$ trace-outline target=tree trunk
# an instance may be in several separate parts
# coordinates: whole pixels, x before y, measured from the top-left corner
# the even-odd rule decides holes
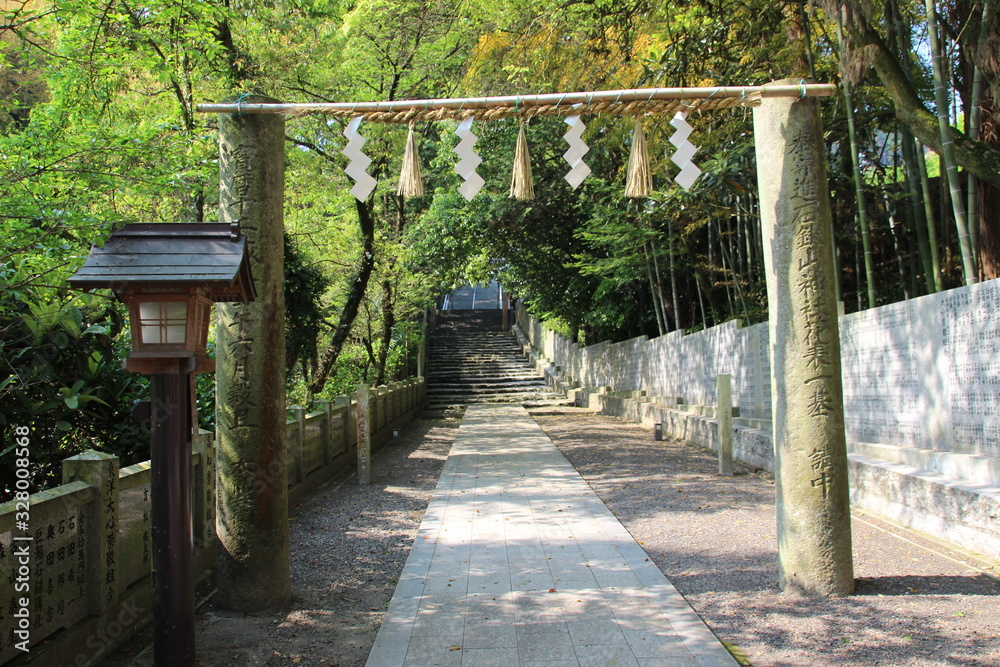
[[[984,213],[996,209],[981,209],[980,205],[983,198],[978,177],[970,173],[968,177],[968,214],[973,248],[979,269],[981,278],[987,279],[982,265],[989,260],[994,260],[996,256],[988,258],[980,252],[980,231],[988,222]],[[975,140],[981,140],[982,114],[982,94],[984,74],[981,67],[976,63],[973,72],[973,80],[970,98],[970,110],[968,120],[969,137]],[[989,36],[989,24],[992,7],[992,0],[984,0],[981,17],[980,32],[977,42],[977,48],[982,50]]]
[[[669,235],[668,239],[669,257],[669,266],[671,285],[675,329],[678,330],[682,329],[679,315],[679,303],[677,282],[675,258],[673,246],[674,242],[673,233],[673,225],[671,221],[668,228]],[[654,267],[656,267],[655,256],[654,258]]]
[[[383,293],[382,309],[383,317],[379,352],[375,365],[374,385],[383,385],[386,375],[386,365],[392,341],[392,335],[396,324],[394,296],[393,286],[390,279],[386,278],[382,283]]]
[[[905,265],[900,247],[900,241],[899,236],[901,231],[895,217],[895,208],[883,186],[883,199],[887,214],[889,227],[893,238],[893,246],[897,262],[897,266],[900,277],[900,284],[904,294],[904,299],[908,300],[911,296],[910,290],[907,281]]]
[[[910,210],[910,216],[917,234],[918,252],[926,290],[928,294],[935,293],[937,289],[934,278],[935,271],[928,234],[928,224],[926,218],[926,210],[923,204],[918,187],[920,180],[919,162],[916,157],[914,142],[911,134],[904,128],[901,132],[901,141],[904,167],[906,176],[907,199]]]
[[[363,243],[362,251],[357,270],[353,279],[337,326],[331,339],[330,344],[321,357],[315,374],[308,390],[310,399],[322,390],[350,332],[365,294],[374,266],[375,257],[374,238],[374,226],[368,204],[355,200]]]

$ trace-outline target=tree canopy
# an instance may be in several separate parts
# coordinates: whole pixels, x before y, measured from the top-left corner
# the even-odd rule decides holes
[[[666,86],[753,85],[788,77],[840,83],[842,94],[823,103],[841,297],[850,312],[1000,274],[1000,139],[996,117],[1000,95],[1000,32],[994,4],[959,0],[908,2],[717,0],[653,3],[643,0],[268,0],[99,0],[0,0],[0,355],[0,430],[26,424],[42,429],[60,457],[87,446],[137,452],[139,434],[109,428],[142,393],[142,382],[130,382],[115,362],[125,345],[121,309],[107,294],[82,297],[64,284],[91,247],[125,222],[213,220],[218,206],[217,118],[195,112],[195,104],[260,93],[284,101],[351,102]],[[354,201],[345,173],[343,122],[318,115],[290,118],[287,127],[286,244],[295,315],[290,319],[289,392],[295,402],[331,396],[361,381],[382,382],[414,373],[420,313],[457,284],[497,277],[536,312],[585,342],[706,327],[734,318],[760,322],[767,309],[750,111],[744,109],[690,114],[701,177],[689,193],[675,184],[669,117],[645,116],[654,191],[644,200],[623,195],[633,119],[589,115],[583,110],[591,176],[575,191],[563,180],[566,125],[558,118],[532,118],[526,127],[537,196],[526,203],[507,196],[519,123],[513,120],[474,124],[486,187],[469,203],[457,191],[454,121],[415,123],[426,195],[407,199],[395,194],[408,127],[364,122],[361,129],[379,186],[365,202]]]

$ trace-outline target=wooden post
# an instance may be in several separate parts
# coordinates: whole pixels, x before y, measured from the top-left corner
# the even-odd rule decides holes
[[[731,378],[729,374],[719,374],[717,378],[717,421],[719,450],[718,454],[719,474],[723,476],[733,476],[733,436],[732,415]]]
[[[768,296],[779,565],[779,584],[783,591],[823,597],[850,595],[854,588],[846,444],[841,379],[840,347],[832,253],[832,226],[823,137],[818,101],[810,98],[765,98],[753,114]]]
[[[287,488],[284,311],[283,211],[285,137],[283,116],[220,115],[220,221],[239,223],[247,238],[258,299],[251,303],[218,304],[216,395],[218,452],[217,532],[220,546],[217,561],[217,603],[226,610],[250,612],[284,604],[290,600],[289,537]],[[245,102],[273,101],[252,95]]]

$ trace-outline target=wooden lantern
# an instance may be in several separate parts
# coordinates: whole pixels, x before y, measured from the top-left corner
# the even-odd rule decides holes
[[[70,286],[85,289],[108,287],[128,306],[133,351],[124,365],[129,371],[150,374],[169,372],[178,367],[177,360],[188,360],[181,372],[206,372],[214,370],[214,360],[207,358],[207,342],[211,308],[213,302],[254,300],[255,294],[245,235],[240,233],[237,225],[222,223],[160,223],[156,224],[129,224],[113,234],[102,248],[93,248],[84,265],[69,281]]]

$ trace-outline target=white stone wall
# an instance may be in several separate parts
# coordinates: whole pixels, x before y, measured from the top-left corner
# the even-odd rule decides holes
[[[846,427],[848,442],[872,442],[1000,457],[1000,280],[994,280],[840,317]],[[686,336],[677,331],[652,340],[640,338],[613,344],[605,342],[583,348],[546,329],[519,306],[519,322],[534,347],[562,372],[588,388],[608,386],[614,391],[645,390],[650,397],[679,398],[688,405],[715,405],[715,375],[728,372],[732,377],[734,401],[743,417],[766,419],[771,417],[769,336],[766,322],[744,328],[737,320]]]

